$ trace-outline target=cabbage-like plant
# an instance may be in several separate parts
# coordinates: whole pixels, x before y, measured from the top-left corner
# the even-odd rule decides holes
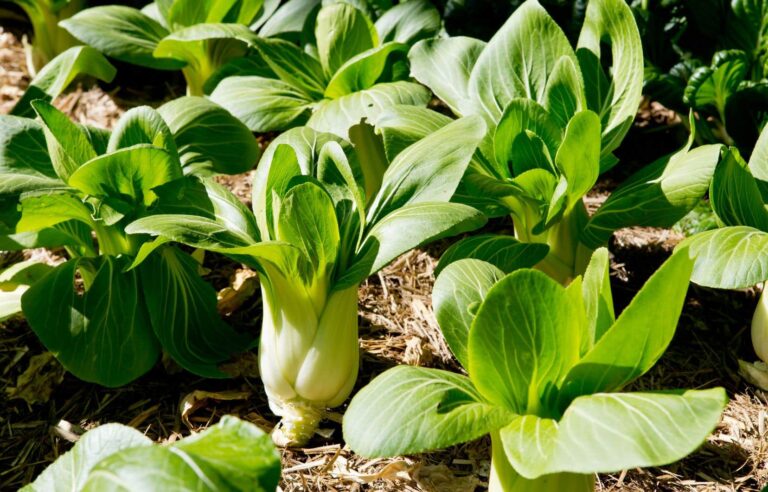
[[[141,432],[131,427],[114,423],[102,425],[85,433],[68,452],[62,455],[41,473],[34,482],[21,489],[24,492],[97,492],[108,490],[128,490],[148,492],[164,492],[170,490],[199,490],[204,483],[206,490],[241,492],[275,492],[280,478],[280,458],[267,435],[256,426],[232,416],[224,416],[220,422],[199,433],[165,445],[157,445]]]
[[[633,176],[590,217],[583,199],[602,174],[618,162],[612,154],[632,124],[641,95],[643,58],[639,36],[630,8],[621,0],[590,0],[577,48],[573,49],[561,29],[535,0],[527,0],[512,16],[488,44],[466,37],[426,40],[415,45],[409,54],[413,75],[426,85],[458,115],[480,115],[485,119],[489,129],[455,199],[481,208],[488,216],[512,215],[517,241],[547,245],[550,251],[538,267],[563,283],[583,273],[593,250],[607,243],[614,230],[633,225],[670,227],[696,205],[706,191],[721,149],[716,145],[691,150],[692,140],[677,154],[660,159]],[[422,108],[401,107],[384,112],[375,120],[390,152],[450,121],[446,116]],[[602,66],[610,59],[608,71]]]
[[[467,117],[450,124],[403,150],[390,163],[364,142],[353,148],[337,137],[304,127],[290,130],[272,142],[261,161],[254,180],[253,203],[255,217],[230,214],[207,216],[169,214],[147,217],[130,224],[128,231],[149,234],[230,255],[259,270],[264,308],[259,355],[261,375],[272,411],[283,418],[272,437],[281,445],[303,445],[311,438],[327,408],[341,405],[349,395],[356,381],[359,361],[357,307],[359,283],[403,253],[427,242],[480,227],[486,220],[475,208],[449,202],[485,129],[481,118]],[[256,222],[258,233],[240,225]]]
[[[437,318],[450,347],[469,375],[402,365],[380,375],[354,397],[343,419],[344,438],[355,452],[367,457],[395,456],[433,450],[491,435],[492,455],[489,490],[493,492],[585,492],[594,490],[595,473],[672,463],[695,450],[715,427],[728,400],[723,389],[621,392],[654,365],[672,340],[685,298],[693,262],[683,250],[672,256],[648,281],[616,320],[609,281],[609,256],[606,249],[598,249],[593,256],[584,277],[578,277],[566,288],[537,270],[523,269],[507,274],[491,264],[472,258],[451,263],[438,277],[433,295]]]
[[[346,2],[336,2],[323,6],[317,14],[313,28],[314,38],[305,49],[283,39],[259,38],[254,40],[258,56],[269,67],[266,73],[260,64],[233,70],[232,76],[222,79],[211,94],[211,98],[240,118],[252,131],[261,132],[285,130],[305,123],[319,131],[333,133],[347,139],[347,129],[365,117],[390,104],[416,104],[425,106],[429,99],[429,93],[417,84],[408,82],[407,50],[415,41],[436,35],[441,26],[439,12],[426,0],[410,0],[390,8],[374,23],[365,12]]]
[[[0,250],[18,250],[42,247],[64,247],[70,258],[33,283],[21,296],[21,309],[33,331],[69,372],[84,380],[117,387],[142,375],[156,363],[163,349],[183,368],[207,377],[226,377],[217,365],[249,347],[253,337],[237,332],[223,322],[217,313],[215,291],[198,275],[198,263],[187,253],[167,245],[155,250],[143,247],[151,237],[126,233],[125,226],[137,218],[148,215],[162,194],[174,195],[177,184],[187,174],[206,175],[214,172],[237,173],[251,168],[259,156],[259,148],[248,129],[225,110],[204,99],[188,97],[175,100],[155,110],[147,107],[134,108],[122,116],[113,132],[77,125],[42,99],[31,103],[41,121],[9,115],[0,116]],[[222,191],[214,182],[202,181],[202,190]],[[236,199],[218,206],[243,207]]]
[[[20,6],[28,16],[32,26],[32,42],[24,41],[28,72],[33,76],[51,60],[68,49],[80,43],[71,35],[58,25],[60,21],[66,19],[84,9],[86,5],[86,0],[10,0]]]
[[[112,5],[89,8],[62,22],[62,26],[78,39],[115,59],[146,67],[164,70],[182,70],[186,80],[188,95],[203,95],[205,82],[220,68],[228,62],[247,55],[253,30],[263,26],[271,16],[279,14],[278,6],[292,16],[307,16],[318,1],[293,0],[281,7],[279,0],[157,0],[140,10],[126,6]],[[281,29],[293,29],[286,22],[277,22],[269,29],[272,34],[279,34]]]
[[[768,212],[766,206],[768,202],[768,131],[764,129],[748,162],[743,159],[737,149],[731,147],[718,165],[711,183],[709,195],[712,208],[723,227],[695,235],[685,241],[680,247],[689,247],[696,260],[692,280],[699,285],[724,289],[738,289],[751,287],[768,280]],[[751,327],[752,342],[756,353],[763,362],[753,366],[742,362],[742,370],[764,387],[768,387],[768,371],[763,363],[768,362],[768,296],[765,288],[755,311]]]

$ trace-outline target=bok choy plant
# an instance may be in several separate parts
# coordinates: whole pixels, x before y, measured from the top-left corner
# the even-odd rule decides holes
[[[607,243],[614,230],[632,225],[671,226],[695,206],[706,191],[720,152],[719,145],[691,149],[692,139],[678,154],[658,160],[632,177],[590,217],[582,200],[601,174],[618,162],[612,154],[632,124],[641,96],[643,60],[640,39],[630,8],[621,0],[590,0],[576,50],[572,48],[562,30],[535,0],[527,0],[488,43],[465,37],[425,40],[415,45],[409,53],[413,75],[428,87],[458,115],[481,115],[489,129],[456,195],[456,200],[478,207],[491,217],[512,214],[517,241],[547,245],[550,251],[538,267],[563,283],[583,273],[593,250]],[[450,121],[449,117],[421,108],[402,106],[385,111],[375,121],[389,153]]]
[[[280,476],[280,458],[267,435],[254,425],[231,416],[224,416],[220,422],[199,433],[166,445],[156,445],[146,436],[134,428],[119,424],[105,424],[86,432],[69,452],[62,455],[39,475],[34,482],[21,489],[24,492],[102,492],[108,490],[163,492],[170,490],[208,490],[240,492],[275,492]]]
[[[407,51],[413,42],[436,35],[442,25],[438,12],[427,0],[410,0],[390,8],[374,23],[366,13],[347,2],[336,2],[323,6],[317,14],[314,29],[314,38],[306,50],[288,41],[274,38],[258,38],[254,40],[258,55],[268,67],[268,73],[259,64],[250,70],[245,68],[219,82],[210,97],[237,116],[254,132],[280,131],[306,123],[318,131],[335,133],[346,140],[348,128],[370,114],[390,104],[415,104],[425,106],[429,100],[429,94],[423,87],[408,81]]]
[[[710,202],[713,210],[723,227],[694,235],[682,243],[680,247],[689,247],[696,260],[692,278],[693,282],[704,286],[725,289],[749,288],[768,280],[768,215],[766,190],[768,190],[768,130],[764,130],[761,135],[748,162],[743,159],[737,149],[730,147],[717,167],[710,188]],[[740,361],[742,372],[762,387],[768,388],[768,369],[765,365],[768,361],[768,297],[764,288],[751,324],[751,337],[756,354],[764,362],[753,365]]]
[[[471,230],[485,224],[484,216],[472,207],[449,202],[485,129],[481,118],[469,117],[457,120],[401,151],[391,162],[377,159],[365,141],[353,149],[340,138],[304,127],[292,129],[274,140],[261,160],[254,179],[253,202],[255,217],[229,214],[203,216],[168,214],[147,217],[130,224],[128,231],[135,234],[148,233],[195,247],[226,253],[260,271],[264,312],[259,351],[260,371],[272,411],[283,419],[272,436],[279,445],[304,445],[314,433],[327,408],[341,405],[351,392],[357,377],[359,360],[357,310],[357,292],[360,283],[404,252],[433,240]],[[254,223],[258,225],[258,233],[241,225]]]
[[[585,492],[594,490],[594,473],[660,465],[675,461],[694,451],[715,427],[728,400],[723,389],[640,392],[620,391],[649,370],[663,354],[674,334],[693,265],[686,250],[676,253],[653,275],[616,320],[609,281],[609,254],[603,247],[595,252],[583,277],[578,277],[566,288],[537,270],[523,269],[508,274],[488,263],[473,258],[453,262],[439,275],[433,295],[437,318],[451,348],[469,376],[439,370],[408,366],[394,367],[376,378],[353,398],[343,420],[344,438],[355,452],[367,457],[393,456],[433,450],[491,435],[492,449],[490,492]]]
[[[21,297],[21,307],[33,331],[69,372],[82,379],[108,386],[120,386],[142,375],[154,365],[162,350],[186,370],[208,377],[226,377],[217,365],[250,348],[251,337],[237,332],[223,322],[217,313],[215,292],[198,274],[198,264],[191,256],[175,247],[143,248],[151,237],[126,233],[125,225],[150,213],[162,193],[173,194],[175,183],[186,174],[239,173],[249,169],[259,157],[259,148],[249,131],[228,112],[205,99],[188,97],[172,101],[156,110],[146,107],[133,108],[122,117],[113,132],[77,125],[43,99],[31,102],[41,121],[9,115],[0,116],[0,249],[9,251],[43,247],[64,247],[70,258],[28,287]],[[217,189],[218,185],[206,182],[205,186]]]
[[[140,10],[126,6],[112,5],[89,8],[62,22],[62,26],[78,39],[115,59],[150,68],[165,70],[182,70],[186,80],[188,95],[203,95],[205,82],[223,65],[246,54],[253,34],[251,30],[263,25],[279,6],[278,0],[157,0]],[[315,2],[302,1],[310,11]]]
[[[86,0],[10,0],[20,6],[28,16],[32,27],[32,42],[24,41],[28,71],[33,76],[51,60],[68,49],[78,44],[78,41],[58,25],[60,21],[66,19],[84,9],[86,5]]]

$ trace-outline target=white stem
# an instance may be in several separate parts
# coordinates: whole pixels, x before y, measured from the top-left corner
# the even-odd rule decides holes
[[[765,287],[759,299],[759,300],[752,319],[751,328],[751,336],[754,349],[758,357],[764,362],[768,362],[768,298]]]

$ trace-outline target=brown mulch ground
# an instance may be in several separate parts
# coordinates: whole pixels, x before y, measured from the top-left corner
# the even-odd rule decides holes
[[[14,490],[33,479],[45,466],[71,447],[69,440],[81,431],[110,421],[134,426],[160,442],[179,438],[217,421],[223,414],[235,414],[269,430],[277,419],[270,413],[258,378],[244,377],[228,380],[205,380],[162,364],[134,383],[118,389],[107,389],[76,380],[51,359],[23,321],[17,318],[0,326],[0,490]],[[756,298],[754,292],[719,292],[692,286],[676,338],[658,366],[634,385],[634,389],[726,387],[732,400],[718,428],[699,451],[677,463],[664,467],[598,476],[598,491],[757,491],[768,482],[767,394],[744,383],[737,373],[736,359],[754,360],[748,336],[748,324]],[[461,492],[486,489],[489,463],[489,442],[485,439],[422,456],[370,461],[354,455],[342,444],[339,423],[341,407],[307,449],[283,450],[283,491],[355,491],[360,490]],[[458,367],[446,346],[430,308],[435,260],[447,242],[425,250],[409,253],[361,286],[359,302],[362,364],[358,387],[388,367],[402,363],[454,369]],[[616,302],[623,307],[681,237],[673,232],[645,229],[623,231],[612,241],[612,278]],[[77,86],[56,101],[56,105],[81,122],[110,127],[126,107],[123,88],[104,89]],[[0,31],[0,111],[8,112],[28,81],[19,44],[12,34]],[[211,271],[208,278],[219,291],[231,285],[241,266],[209,254],[205,264]],[[260,305],[258,292],[228,317],[236,328],[257,332]],[[37,365],[34,391],[43,401],[32,404],[10,396],[18,391],[18,379],[32,363]],[[248,200],[250,181],[247,177],[222,178],[241,198]],[[640,123],[662,117],[663,111],[651,108]],[[604,199],[604,192],[592,196],[593,205]],[[58,260],[55,254],[47,256],[49,262]]]

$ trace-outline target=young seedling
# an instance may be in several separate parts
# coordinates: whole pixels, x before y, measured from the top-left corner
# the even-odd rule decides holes
[[[617,320],[614,315],[609,279],[608,251],[597,249],[583,277],[578,277],[566,288],[539,271],[522,268],[507,275],[500,268],[473,258],[452,263],[439,275],[433,295],[436,314],[448,344],[469,375],[411,366],[394,367],[373,380],[354,397],[343,419],[344,438],[355,452],[370,458],[425,452],[491,435],[492,455],[489,489],[493,492],[594,491],[595,473],[667,464],[694,452],[716,425],[727,401],[724,389],[627,392],[620,391],[649,370],[663,354],[674,334],[683,304],[692,267],[687,250],[676,253],[652,276]]]
[[[359,284],[403,253],[424,243],[480,227],[485,221],[481,213],[467,205],[448,203],[485,129],[481,118],[461,118],[401,151],[391,162],[374,160],[362,143],[354,149],[340,138],[304,127],[290,130],[273,141],[257,168],[253,192],[254,216],[222,214],[214,219],[189,215],[158,215],[137,220],[128,229],[132,234],[146,233],[227,254],[259,270],[264,308],[259,357],[261,374],[272,411],[283,418],[273,436],[280,445],[303,445],[312,437],[327,409],[343,404],[356,382],[359,360],[357,306]],[[245,230],[239,223],[257,223],[258,233]]]

